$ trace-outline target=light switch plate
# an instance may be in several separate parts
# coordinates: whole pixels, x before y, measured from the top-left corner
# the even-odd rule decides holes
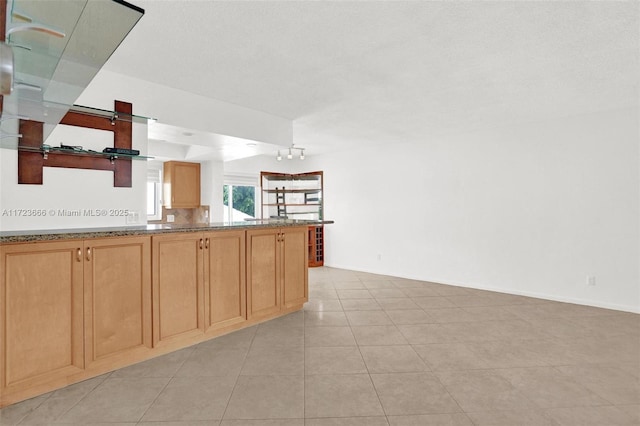
[[[140,222],[139,212],[135,211],[129,211],[126,217],[125,218],[126,224],[139,224]]]

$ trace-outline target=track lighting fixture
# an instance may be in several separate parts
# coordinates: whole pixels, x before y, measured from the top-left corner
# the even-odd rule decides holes
[[[289,161],[293,159],[293,150],[298,150],[300,151],[299,156],[300,161],[305,159],[304,148],[295,147],[293,143],[288,149],[288,153],[287,153],[286,157]],[[282,160],[281,150],[279,150],[278,149],[276,158],[277,162]]]

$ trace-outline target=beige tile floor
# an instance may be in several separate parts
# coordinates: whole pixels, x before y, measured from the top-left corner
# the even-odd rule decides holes
[[[0,425],[75,424],[185,426],[205,425],[228,426],[290,426],[527,425],[640,425],[640,315],[516,296],[328,268],[310,269],[310,300],[302,311],[99,377],[0,410]]]

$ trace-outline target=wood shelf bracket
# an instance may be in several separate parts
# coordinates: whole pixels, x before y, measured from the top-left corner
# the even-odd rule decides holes
[[[43,144],[43,127],[44,123],[40,122],[20,119],[19,124],[19,132],[23,137],[19,140],[18,157],[18,183],[42,185],[43,181],[43,167],[57,167],[96,170],[109,170],[114,172],[114,187],[132,187],[132,162],[130,158],[121,157],[117,158],[82,156],[77,156],[50,151],[46,153],[20,150],[20,148],[40,149]],[[114,138],[114,148],[132,149],[132,103],[115,100],[114,114],[112,118],[97,116],[79,112],[69,111],[63,118],[60,124],[94,129],[113,132]]]

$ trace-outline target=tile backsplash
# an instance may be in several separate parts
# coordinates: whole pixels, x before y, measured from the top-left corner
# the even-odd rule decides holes
[[[149,221],[149,223],[164,223],[187,224],[201,224],[209,222],[209,206],[201,206],[196,208],[179,208],[171,209],[162,207],[162,219],[159,221]],[[167,220],[167,215],[173,215],[174,219],[172,223]]]

